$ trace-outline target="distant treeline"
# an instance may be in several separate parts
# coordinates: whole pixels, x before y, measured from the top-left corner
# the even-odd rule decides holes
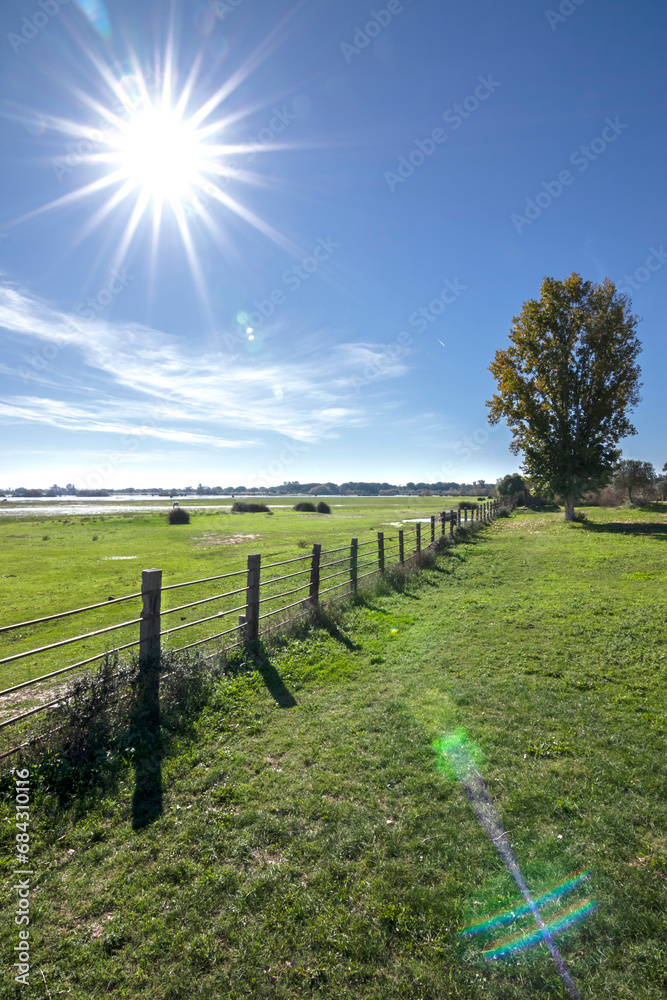
[[[471,483],[443,482],[427,483],[421,482],[398,485],[385,482],[349,482],[301,483],[292,480],[279,486],[249,487],[245,485],[225,486],[211,486],[200,484],[196,487],[188,486],[181,488],[174,487],[167,489],[161,487],[143,488],[126,488],[115,490],[96,490],[78,489],[72,484],[62,487],[55,485],[45,489],[33,489],[19,488],[12,490],[0,491],[0,495],[27,498],[69,496],[92,497],[107,497],[113,495],[151,495],[165,497],[191,495],[220,495],[229,496],[258,494],[263,495],[340,495],[387,496],[403,494],[426,495],[430,494],[445,495],[471,495],[490,496],[494,489],[494,485],[478,481]]]

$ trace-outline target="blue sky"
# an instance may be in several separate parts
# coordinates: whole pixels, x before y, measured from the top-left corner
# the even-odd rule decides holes
[[[525,299],[538,296],[543,276],[611,279],[631,294],[642,343],[643,399],[633,418],[639,434],[623,442],[624,455],[663,465],[667,221],[665,217],[665,45],[667,10],[659,0],[636,4],[621,0],[446,0],[379,1],[185,0],[68,0],[5,0],[0,11],[0,140],[0,276],[2,488],[73,482],[87,488],[151,485],[267,485],[291,480],[488,481],[518,468],[506,427],[489,428],[485,404],[496,388],[487,368]],[[168,153],[160,164],[150,159],[152,128]],[[154,109],[168,106],[176,112],[156,119]]]

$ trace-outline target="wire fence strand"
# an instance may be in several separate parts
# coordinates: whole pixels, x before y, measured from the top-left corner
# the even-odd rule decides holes
[[[158,639],[242,612],[239,624],[177,647],[164,646],[165,651],[177,653],[236,636],[235,642],[224,641],[222,649],[229,650],[237,648],[257,635],[264,636],[311,613],[325,596],[344,589],[354,592],[361,581],[381,574],[381,558],[386,569],[399,564],[401,548],[406,561],[418,555],[417,542],[421,553],[436,546],[440,538],[455,537],[460,526],[484,523],[494,518],[504,505],[498,504],[487,511],[486,516],[459,522],[457,511],[445,512],[401,530],[402,536],[386,536],[326,550],[317,547],[307,554],[262,565],[257,557],[249,557],[248,568],[190,581],[159,586],[158,593],[246,576],[246,584],[228,592],[200,598],[173,608],[159,609],[155,614],[144,611],[142,616],[1,658],[0,666],[142,623],[145,615],[164,616],[245,593],[247,603],[156,633]],[[109,655],[140,646],[144,640],[140,638],[0,690],[0,698],[97,662]],[[0,627],[0,633],[46,623],[147,596],[142,591],[119,598]],[[62,702],[62,695],[0,722],[1,730],[52,708]],[[306,575],[310,577],[301,585],[287,591],[271,594],[266,591],[277,583]],[[297,562],[307,563],[302,569],[267,579],[259,576],[267,570]],[[279,601],[304,591],[310,591],[291,603],[259,614],[261,604]],[[287,621],[269,625],[266,619],[288,614]],[[251,558],[256,560],[257,581],[251,585]],[[0,760],[26,745],[22,744],[0,755]],[[207,661],[222,651],[219,646],[217,651],[204,657]],[[328,586],[331,580],[346,577],[338,583]],[[333,573],[328,571],[338,565],[345,567]]]

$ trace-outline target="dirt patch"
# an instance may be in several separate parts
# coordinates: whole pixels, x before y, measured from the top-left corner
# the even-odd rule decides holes
[[[54,687],[38,689],[36,685],[20,690],[4,696],[0,698],[0,709],[11,706],[23,701],[32,701],[34,705],[47,703],[58,697],[63,691],[63,687]],[[68,683],[64,680],[63,684]]]
[[[196,547],[209,547],[223,545],[233,545],[240,544],[246,541],[254,540],[262,536],[258,534],[238,534],[230,536],[226,536],[215,534],[209,534],[201,537],[195,544]]]

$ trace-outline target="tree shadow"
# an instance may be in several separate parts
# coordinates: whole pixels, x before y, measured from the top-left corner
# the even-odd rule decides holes
[[[653,537],[659,540],[667,540],[667,524],[636,522],[617,522],[597,523],[586,520],[580,523],[580,529],[596,533],[609,533],[633,536]]]

